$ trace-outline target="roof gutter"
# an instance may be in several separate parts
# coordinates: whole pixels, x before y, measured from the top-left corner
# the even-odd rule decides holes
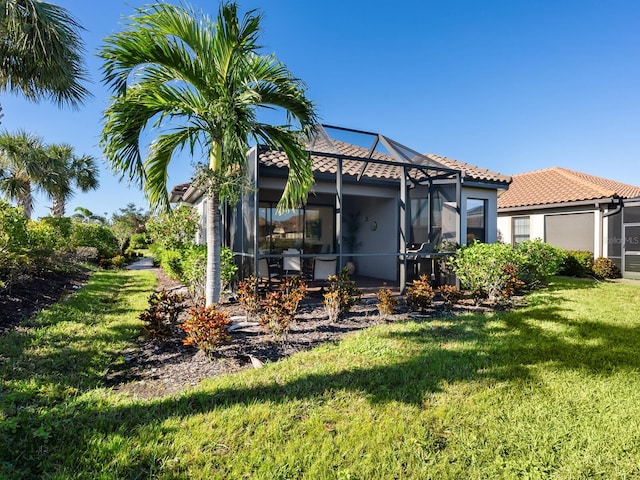
[[[550,209],[575,206],[585,206],[592,205],[597,208],[602,204],[610,204],[617,201],[619,197],[609,197],[607,198],[603,198],[580,201],[545,204],[539,204],[522,206],[512,207],[498,207],[498,212],[500,213],[517,212],[541,209]]]

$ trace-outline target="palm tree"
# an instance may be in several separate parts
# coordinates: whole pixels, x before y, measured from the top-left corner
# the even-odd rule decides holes
[[[55,169],[58,175],[55,182],[50,185],[45,185],[45,188],[52,197],[51,216],[56,217],[60,217],[64,216],[66,208],[66,203],[73,194],[73,188],[74,186],[82,192],[86,192],[97,189],[99,185],[98,176],[98,168],[94,157],[87,155],[79,157],[75,155],[74,147],[68,144],[50,144],[45,149],[47,156],[53,161]]]
[[[97,223],[103,225],[107,225],[107,221],[105,216],[96,215],[90,210],[84,207],[79,206],[74,209],[75,213],[70,217],[82,223]]]
[[[43,143],[40,137],[21,131],[16,134],[11,134],[5,131],[0,136],[0,191],[7,200],[15,202],[18,207],[22,207],[26,218],[30,220],[33,206],[33,194],[35,189],[43,189],[43,184],[52,178],[51,164],[44,151]]]
[[[305,96],[305,87],[272,55],[259,55],[257,44],[261,15],[251,10],[239,21],[236,3],[223,3],[220,8],[216,24],[203,14],[196,15],[192,8],[158,4],[137,10],[126,30],[108,37],[100,53],[104,61],[104,78],[114,95],[106,112],[101,143],[113,168],[143,188],[152,206],[168,208],[167,170],[175,151],[188,147],[192,155],[198,145],[208,158],[206,171],[207,183],[203,185],[207,200],[207,267],[206,304],[218,302],[220,293],[220,203],[234,200],[243,187],[242,178],[246,178],[246,153],[251,139],[285,151],[290,161],[289,176],[279,205],[281,209],[292,208],[305,200],[313,181],[310,159],[301,138],[309,133],[317,121],[313,105]],[[268,125],[257,120],[257,112],[261,107],[278,109],[286,113],[288,122],[294,122],[298,127]],[[140,136],[148,129],[152,129],[158,134],[143,160],[140,148]]]
[[[50,99],[62,106],[66,105],[76,108],[91,94],[82,84],[88,78],[83,59],[84,45],[79,33],[82,28],[66,9],[53,4],[36,0],[0,0],[0,90],[23,94],[28,100],[37,101],[44,97]]]

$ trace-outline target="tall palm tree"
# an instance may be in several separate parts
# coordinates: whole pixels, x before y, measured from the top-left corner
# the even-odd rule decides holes
[[[53,4],[37,0],[0,0],[0,90],[23,94],[29,100],[35,101],[45,98],[50,99],[62,106],[66,105],[76,108],[89,96],[89,91],[81,84],[88,79],[83,60],[84,44],[78,32],[83,29],[66,9]]]
[[[37,136],[21,131],[16,134],[12,134],[6,131],[0,134],[0,191],[7,200],[15,202],[18,207],[22,207],[26,218],[31,218],[34,190],[43,189],[43,185],[52,178],[51,164],[44,150],[42,139]]]
[[[304,201],[313,181],[310,159],[301,138],[309,133],[316,121],[313,104],[306,97],[303,83],[272,55],[259,55],[258,37],[261,15],[251,10],[239,21],[236,3],[223,3],[220,8],[215,24],[203,13],[196,14],[191,8],[160,4],[137,10],[126,30],[108,37],[100,53],[104,61],[104,78],[114,95],[106,112],[101,144],[113,168],[144,188],[152,206],[168,208],[167,173],[174,152],[189,147],[191,154],[198,145],[208,157],[206,193],[207,201],[207,267],[206,304],[218,302],[220,293],[220,204],[234,198],[241,188],[247,165],[246,154],[251,139],[285,151],[290,161],[289,175],[280,203],[280,208],[291,208]],[[260,107],[280,109],[296,127],[269,125],[258,120],[257,113]],[[151,128],[157,136],[143,160],[140,148],[140,136]]]
[[[99,173],[95,158],[88,155],[79,157],[75,155],[74,147],[68,144],[50,144],[45,149],[46,154],[52,161],[57,174],[56,180],[49,185],[45,185],[45,188],[52,198],[51,217],[64,217],[67,202],[74,192],[74,187],[83,192],[97,189],[99,185],[98,177]]]

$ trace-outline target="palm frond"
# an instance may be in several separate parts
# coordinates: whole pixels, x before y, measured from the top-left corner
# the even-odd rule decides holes
[[[36,101],[42,98],[48,98],[63,106],[67,105],[76,108],[90,96],[90,92],[82,84],[89,79],[83,58],[84,52],[84,44],[80,35],[81,26],[64,8],[45,2],[33,0],[5,0],[0,11],[0,90],[7,90],[21,93],[29,100]]]

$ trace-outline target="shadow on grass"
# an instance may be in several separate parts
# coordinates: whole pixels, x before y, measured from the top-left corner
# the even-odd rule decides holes
[[[137,437],[141,427],[160,424],[167,419],[207,413],[219,409],[264,403],[281,404],[295,400],[329,398],[336,390],[361,393],[372,403],[400,402],[420,406],[428,395],[440,391],[448,384],[477,381],[525,383],[537,375],[530,367],[551,362],[557,369],[582,369],[598,375],[608,375],[615,369],[640,370],[640,357],[636,353],[640,332],[640,328],[588,320],[570,321],[561,300],[544,293],[533,298],[526,309],[490,315],[473,315],[429,321],[388,332],[380,331],[367,334],[394,341],[403,340],[415,355],[392,364],[350,368],[331,373],[312,373],[285,383],[275,381],[259,385],[198,389],[174,398],[114,405],[91,401],[83,405],[76,404],[71,408],[50,408],[43,414],[17,424],[10,435],[1,438],[9,448],[0,458],[7,461],[18,456],[26,459],[19,468],[30,475],[52,474],[41,467],[43,458],[32,439],[33,431],[41,425],[48,426],[48,435],[63,446],[48,445],[51,454],[63,455],[65,445],[77,443],[79,439],[103,438],[117,432],[121,437]],[[123,465],[121,473],[123,477],[135,476],[152,468],[153,457],[163,453],[153,452],[148,459],[139,457],[129,465]],[[73,461],[88,471],[92,468],[89,460],[79,453]]]
[[[108,315],[115,318],[135,313],[133,308],[122,305],[121,300],[148,290],[140,286],[139,279],[114,272],[103,272],[92,278],[91,282],[75,295],[66,301],[40,313],[31,323],[31,328],[13,332],[0,338],[0,348],[11,361],[0,365],[0,374],[4,381],[34,379],[41,383],[84,390],[101,385],[104,369],[118,353],[108,347],[113,344],[121,344],[135,338],[139,328],[119,321],[109,325],[101,325],[103,331],[97,332],[91,329]]]

